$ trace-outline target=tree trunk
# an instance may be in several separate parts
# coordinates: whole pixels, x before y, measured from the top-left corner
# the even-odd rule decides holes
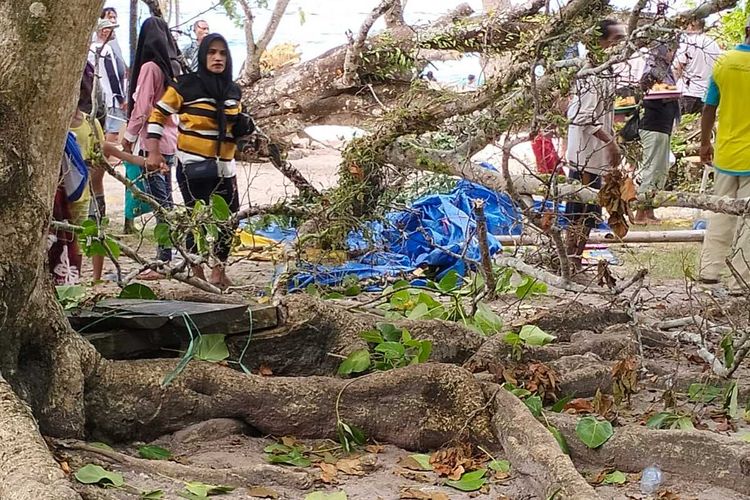
[[[138,26],[138,7],[139,3],[138,0],[130,0],[129,23],[130,56],[130,67],[132,67],[134,63],[137,46]]]

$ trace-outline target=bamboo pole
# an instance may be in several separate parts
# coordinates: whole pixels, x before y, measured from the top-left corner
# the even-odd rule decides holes
[[[593,232],[589,238],[588,243],[593,244],[619,244],[642,243],[677,243],[702,242],[704,237],[705,230],[673,230],[669,231],[630,231],[623,239],[619,239],[611,233]],[[501,244],[506,245],[526,246],[539,244],[540,240],[536,237],[525,235],[500,235],[496,237]]]

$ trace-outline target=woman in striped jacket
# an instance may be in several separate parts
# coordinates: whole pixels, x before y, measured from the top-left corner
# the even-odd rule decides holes
[[[173,114],[178,114],[180,119],[177,146],[178,165],[176,175],[185,204],[192,209],[199,199],[208,206],[212,195],[217,194],[224,199],[232,212],[236,212],[239,207],[234,159],[236,148],[236,139],[252,132],[251,122],[247,116],[241,113],[241,90],[232,80],[232,63],[226,40],[220,34],[210,34],[201,43],[198,56],[199,66],[197,72],[181,76],[174,85],[169,87],[162,98],[156,105],[149,119],[147,140],[158,142],[163,135],[165,126]],[[225,273],[225,264],[230,252],[234,229],[225,224],[220,227],[219,236],[213,248],[213,254],[219,262],[212,267],[210,282],[222,288],[232,285]],[[146,167],[153,169],[162,167],[164,162],[158,147],[150,147]],[[193,233],[189,230],[186,240],[188,251],[198,254]],[[202,266],[193,266],[193,272],[198,278],[205,279]]]

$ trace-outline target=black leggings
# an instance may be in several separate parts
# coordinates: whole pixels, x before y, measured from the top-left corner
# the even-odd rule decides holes
[[[182,164],[178,164],[176,175],[179,188],[186,206],[193,208],[198,200],[203,201],[208,207],[212,194],[218,194],[226,201],[232,213],[239,211],[239,204],[236,177],[224,178],[203,179],[190,181],[185,177]],[[228,222],[219,226],[219,237],[214,246],[214,255],[222,262],[226,262],[229,256],[234,236],[234,227],[229,227]],[[186,245],[189,252],[197,254],[197,246],[191,230],[186,237]]]

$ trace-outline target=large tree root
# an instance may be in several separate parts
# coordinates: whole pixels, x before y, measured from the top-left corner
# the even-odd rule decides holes
[[[486,384],[484,388],[486,396],[494,401],[494,415],[492,421],[502,445],[515,471],[523,475],[533,491],[540,498],[563,498],[567,500],[599,500],[600,498],[593,489],[576,470],[569,457],[565,455],[552,435],[544,426],[535,419],[523,402],[496,384]]]
[[[95,437],[117,440],[149,440],[200,421],[222,417],[239,418],[263,433],[315,438],[335,437],[338,419],[362,429],[368,437],[391,443],[406,449],[436,449],[464,432],[472,441],[491,443],[494,439],[480,386],[470,373],[456,366],[430,363],[384,372],[377,372],[352,380],[323,377],[290,378],[249,376],[232,369],[194,361],[165,389],[159,383],[175,368],[176,360],[104,362],[96,380],[87,387],[86,406],[89,433]]]
[[[78,494],[71,488],[62,471],[50,454],[28,407],[18,399],[6,381],[0,376],[0,497],[4,500],[73,500],[79,498]]]
[[[286,325],[274,331],[255,335],[248,344],[246,337],[229,338],[228,344],[233,358],[237,360],[247,343],[243,364],[251,369],[257,369],[262,365],[268,366],[274,374],[289,376],[330,375],[335,373],[342,357],[356,350],[367,348],[367,344],[359,335],[365,331],[375,328],[378,322],[389,322],[409,330],[413,338],[432,341],[431,362],[462,363],[478,349],[484,340],[479,334],[457,323],[437,320],[423,321],[387,321],[375,315],[351,312],[328,301],[324,301],[305,294],[286,296],[279,308]]]
[[[104,460],[111,463],[116,463],[138,471],[163,475],[178,481],[199,481],[211,484],[222,484],[237,487],[246,487],[260,484],[285,486],[300,489],[307,489],[311,487],[314,479],[311,474],[303,470],[266,464],[256,464],[235,468],[215,469],[185,465],[176,462],[147,460],[137,458],[115,451],[95,447],[79,441],[57,441],[57,445],[62,448],[82,452],[88,457],[93,457],[98,461]]]
[[[750,444],[731,438],[706,431],[670,430],[653,430],[639,426],[619,427],[608,441],[598,449],[592,451],[582,443],[575,433],[576,418],[568,415],[548,413],[547,418],[564,434],[571,452],[571,457],[577,464],[600,468],[604,463],[624,472],[638,472],[649,466],[656,464],[666,473],[683,478],[729,488],[744,494],[750,491]]]

